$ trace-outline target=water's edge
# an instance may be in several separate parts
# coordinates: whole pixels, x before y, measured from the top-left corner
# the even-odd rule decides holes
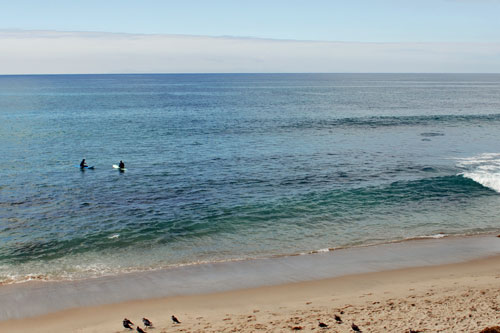
[[[4,320],[36,316],[71,308],[109,304],[133,300],[208,293],[323,279],[347,275],[411,267],[438,265],[461,262],[500,254],[500,239],[492,234],[479,236],[451,237],[436,239],[424,239],[373,246],[353,248],[303,255],[218,263],[213,263],[185,266],[155,271],[132,273],[77,281],[45,282],[37,281],[0,286],[0,320]]]

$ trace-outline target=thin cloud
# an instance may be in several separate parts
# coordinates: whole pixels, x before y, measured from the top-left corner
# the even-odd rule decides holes
[[[382,43],[334,42],[262,39],[254,38],[190,36],[182,35],[156,35],[88,32],[26,31],[4,30],[0,32],[0,74],[135,73],[169,73],[288,72],[492,72],[500,73],[500,43]]]

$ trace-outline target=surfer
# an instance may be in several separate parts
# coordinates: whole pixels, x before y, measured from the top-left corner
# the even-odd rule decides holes
[[[83,169],[86,167],[87,167],[89,166],[85,163],[85,159],[82,159],[81,163],[80,164],[80,168]]]
[[[125,167],[125,165],[123,161],[121,160],[120,159],[119,167],[120,169],[124,169]]]

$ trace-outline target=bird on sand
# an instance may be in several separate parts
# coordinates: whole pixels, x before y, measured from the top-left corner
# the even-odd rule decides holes
[[[125,328],[132,329],[134,329],[129,325],[134,325],[131,321],[126,318],[125,317],[123,321],[123,325]]]
[[[138,333],[146,333],[143,329],[138,326],[137,325],[136,329]]]
[[[146,318],[142,318],[142,320],[146,328],[151,327],[153,327],[153,323],[148,319]]]
[[[352,323],[351,328],[355,331],[357,332],[361,332],[360,328],[356,325],[357,324]]]
[[[318,324],[319,327],[323,328],[327,328],[328,326],[328,325],[318,320],[319,323]]]
[[[173,314],[172,317],[171,316],[173,322],[179,324],[181,323]]]
[[[336,315],[334,317],[337,323],[340,323],[338,324],[342,323],[342,320],[340,316]]]

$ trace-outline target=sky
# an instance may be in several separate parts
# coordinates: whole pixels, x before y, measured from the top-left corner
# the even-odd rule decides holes
[[[65,0],[20,0],[12,1],[0,0],[0,74],[49,73],[189,72],[401,72],[500,72],[500,0],[343,0],[266,0],[241,1],[237,0],[186,0],[180,1],[158,0]]]

